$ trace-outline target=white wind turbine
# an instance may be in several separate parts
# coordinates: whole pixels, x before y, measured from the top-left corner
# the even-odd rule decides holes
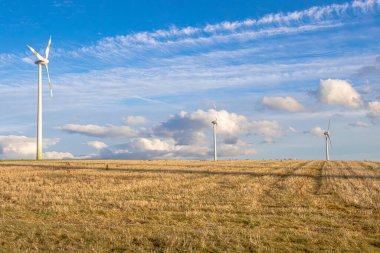
[[[213,124],[213,128],[214,144],[214,161],[217,161],[217,126],[218,122],[217,115],[216,113],[215,121],[214,119],[211,123]],[[214,104],[214,108],[216,111],[216,107]]]
[[[28,45],[27,46],[36,56],[39,59],[34,63],[38,65],[38,99],[37,132],[37,146],[36,159],[38,160],[42,160],[42,65],[45,66],[48,79],[49,83],[50,91],[51,96],[53,96],[52,90],[52,86],[49,74],[48,67],[49,60],[48,60],[51,42],[51,35],[47,46],[47,47],[45,51],[45,58],[41,56],[38,52]]]
[[[329,150],[331,145],[330,132],[329,133],[330,125],[330,121],[329,119],[328,127],[326,131],[324,133],[325,138],[326,152],[326,159],[328,162],[330,158],[329,155]]]

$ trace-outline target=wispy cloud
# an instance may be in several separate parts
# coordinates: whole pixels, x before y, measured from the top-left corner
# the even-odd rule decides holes
[[[366,122],[361,121],[357,121],[355,122],[349,123],[349,126],[354,127],[358,127],[365,128],[370,126],[372,125]]]
[[[99,41],[94,46],[87,46],[70,52],[71,56],[91,55],[104,58],[117,55],[125,54],[131,50],[131,45],[137,51],[145,47],[188,45],[194,46],[200,43],[205,44],[226,43],[230,41],[243,41],[258,38],[262,36],[271,36],[282,34],[296,33],[339,26],[349,17],[353,17],[372,13],[380,7],[379,3],[373,0],[359,1],[356,0],[350,3],[335,4],[324,6],[315,6],[305,10],[286,13],[279,13],[269,14],[259,19],[248,19],[240,21],[226,21],[215,24],[208,24],[202,27],[190,27],[178,28],[174,26],[166,30],[161,29],[151,32],[141,32],[123,36],[107,37]]]
[[[61,129],[69,133],[76,133],[85,135],[93,137],[112,138],[119,137],[129,137],[137,135],[134,131],[127,126],[118,126],[108,125],[106,126],[92,125],[65,124]]]
[[[136,96],[131,97],[134,98],[148,102],[152,103],[165,104],[166,104],[166,103],[159,100],[147,98],[145,97],[134,95]]]

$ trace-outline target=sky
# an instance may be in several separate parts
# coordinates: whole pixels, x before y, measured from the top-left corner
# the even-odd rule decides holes
[[[283,1],[252,1],[245,0],[223,1],[146,0],[132,1],[0,1],[0,159],[34,159],[36,150],[37,82],[37,67],[34,63],[35,57],[25,45],[32,45],[43,57],[50,34],[52,38],[49,67],[54,96],[50,97],[47,75],[43,73],[43,119],[44,159],[213,159],[212,121],[218,119],[217,134],[218,155],[220,159],[325,159],[325,139],[323,135],[330,121],[331,150],[330,157],[334,160],[380,160],[380,0],[326,1],[287,0]]]

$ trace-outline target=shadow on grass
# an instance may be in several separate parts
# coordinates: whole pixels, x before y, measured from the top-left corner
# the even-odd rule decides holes
[[[156,173],[179,174],[194,174],[210,176],[216,175],[233,176],[242,176],[263,177],[267,176],[278,177],[297,177],[312,178],[318,180],[326,177],[330,178],[351,179],[369,179],[380,180],[380,175],[337,175],[331,174],[324,176],[319,173],[315,175],[299,173],[293,173],[292,171],[283,173],[267,172],[241,171],[218,171],[212,170],[170,169],[152,169],[130,168],[95,168],[80,166],[64,166],[62,163],[56,166],[40,164],[34,164],[32,165],[27,165],[27,167],[31,167],[36,169],[51,170],[87,170],[108,171],[112,171],[134,173]],[[23,164],[1,163],[0,168],[9,167],[19,167]],[[291,167],[288,169],[295,169],[300,167]],[[234,168],[234,166],[228,166],[228,168]],[[255,169],[255,167],[249,167],[249,169]],[[262,167],[256,167],[256,169],[260,169]],[[159,165],[162,167],[167,165]],[[198,167],[204,167],[202,166],[195,166]],[[317,166],[315,169],[319,169]],[[277,167],[272,169],[279,168]]]

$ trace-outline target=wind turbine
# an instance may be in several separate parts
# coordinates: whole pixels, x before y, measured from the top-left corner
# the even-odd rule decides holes
[[[51,42],[51,35],[45,52],[45,58],[43,57],[35,50],[29,45],[26,46],[35,54],[38,59],[38,60],[34,63],[38,65],[38,103],[37,124],[37,146],[36,159],[38,160],[42,160],[42,65],[45,66],[46,71],[49,83],[51,98],[53,95],[52,90],[52,86],[49,74],[48,67],[49,60],[48,60]]]
[[[328,127],[326,131],[324,133],[325,138],[326,152],[326,159],[328,162],[330,158],[329,157],[329,149],[331,145],[330,132],[329,133],[330,125],[330,121],[329,119]]]
[[[214,161],[217,161],[217,125],[218,123],[217,116],[216,114],[215,121],[214,119],[211,123],[213,124],[213,128],[214,144]],[[215,110],[216,110],[216,106],[214,105]]]

